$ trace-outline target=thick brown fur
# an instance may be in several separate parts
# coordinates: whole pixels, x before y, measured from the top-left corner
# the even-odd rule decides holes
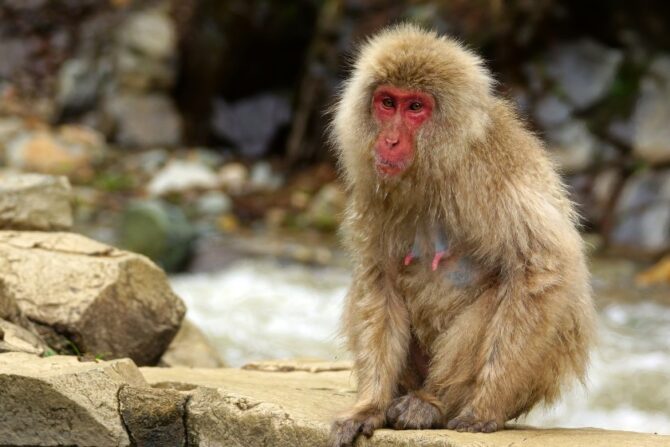
[[[555,401],[564,385],[572,379],[584,380],[594,330],[595,318],[581,237],[576,229],[576,215],[561,182],[540,141],[522,125],[512,106],[492,93],[492,79],[479,58],[454,41],[408,24],[385,30],[364,44],[335,111],[332,134],[350,197],[344,227],[345,242],[355,262],[354,279],[344,310],[343,323],[358,382],[358,398],[354,408],[334,423],[330,441],[333,446],[351,445],[359,434],[370,436],[378,427],[413,428],[446,427],[459,430],[488,432],[503,428],[505,422],[529,411],[536,403]],[[371,112],[371,93],[383,84],[431,93],[437,103],[432,116],[417,134],[413,164],[398,178],[385,178],[375,172],[373,143],[380,130]],[[425,260],[404,266],[402,260],[417,239],[428,247],[437,230],[446,234],[453,250],[476,266],[472,281],[464,285],[450,282],[443,268],[433,271]],[[427,369],[417,359],[427,357]]]

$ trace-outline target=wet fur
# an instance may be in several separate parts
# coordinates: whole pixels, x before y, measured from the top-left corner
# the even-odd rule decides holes
[[[375,428],[389,425],[398,428],[446,427],[460,430],[488,432],[503,428],[506,421],[529,411],[537,402],[553,403],[566,383],[575,377],[583,382],[594,331],[594,312],[581,239],[576,229],[576,216],[562,184],[540,142],[519,120],[512,106],[492,93],[492,79],[479,58],[451,39],[406,24],[386,30],[364,44],[334,112],[332,135],[350,197],[343,231],[345,243],[355,262],[354,280],[344,308],[343,325],[358,381],[358,398],[354,408],[334,422],[330,444],[334,446],[351,445],[359,434],[371,435]],[[371,114],[371,93],[381,84],[432,93],[437,103],[433,115],[418,133],[413,164],[398,178],[381,178],[375,173],[373,144],[379,130]],[[431,241],[437,228],[446,234],[454,251],[476,265],[475,280],[465,285],[451,283],[443,268],[432,272],[425,260],[404,267],[401,260],[412,248],[415,238]]]

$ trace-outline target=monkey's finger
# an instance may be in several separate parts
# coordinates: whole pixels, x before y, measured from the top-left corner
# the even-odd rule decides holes
[[[329,447],[349,447],[353,446],[354,440],[360,432],[362,427],[362,423],[351,419],[350,419],[335,423],[332,431],[331,438],[329,442]]]
[[[368,420],[362,424],[360,431],[365,437],[370,438],[373,434],[375,429],[375,425],[372,421]]]
[[[456,418],[451,420],[450,420],[447,425],[447,429],[452,430],[458,429],[456,428],[464,422],[460,419]]]
[[[483,424],[480,422],[478,422],[468,427],[467,430],[469,432],[481,432],[483,427]]]

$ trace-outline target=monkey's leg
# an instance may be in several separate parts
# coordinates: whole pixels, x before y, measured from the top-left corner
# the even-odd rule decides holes
[[[348,328],[350,344],[354,352],[354,368],[358,381],[358,392],[357,401],[353,409],[334,422],[331,433],[330,445],[339,447],[352,445],[356,437],[360,434],[370,437],[374,431],[385,423],[387,410],[398,389],[398,383],[406,361],[410,339],[409,315],[404,303],[391,287],[385,285],[378,275],[368,287],[355,287],[365,293],[350,293],[345,311],[345,323]]]
[[[401,395],[393,400],[387,412],[387,422],[389,426],[398,429],[418,429],[437,428],[442,425],[443,416],[443,407],[437,398],[422,390],[428,371],[430,359],[428,354],[414,334],[411,339],[407,363],[400,381]]]
[[[456,417],[448,422],[447,428],[460,431],[481,432],[492,432],[503,428],[506,421],[530,409],[541,397],[537,390],[547,369],[555,365],[556,345],[557,336],[555,319],[560,313],[561,287],[552,287],[540,293],[531,293],[523,287],[515,287],[513,283],[507,283],[487,298],[494,299],[495,312],[486,326],[479,342],[477,357],[473,372],[474,385]],[[553,382],[558,383],[562,377],[554,377]]]
[[[430,349],[430,361],[427,365],[426,375],[420,387],[414,392],[395,400],[388,413],[389,423],[397,428],[420,429],[446,426],[447,417],[456,415],[455,408],[468,397],[471,385],[468,385],[474,369],[473,360],[477,347],[477,342],[482,336],[488,310],[488,305],[484,302],[476,301],[463,310],[454,321],[443,326],[447,329],[432,342]]]

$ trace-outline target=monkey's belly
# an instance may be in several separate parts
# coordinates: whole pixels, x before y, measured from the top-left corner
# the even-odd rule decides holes
[[[454,320],[471,304],[475,301],[480,294],[483,275],[482,270],[471,260],[465,256],[442,265],[436,271],[432,270],[430,264],[419,262],[405,268],[400,275],[399,282],[410,316],[411,323],[415,334],[420,343],[430,351],[430,347],[437,336],[448,329]]]
[[[466,256],[460,256],[450,265],[446,266],[440,270],[445,281],[456,287],[465,287],[470,286],[477,282],[481,276],[481,272],[470,258]]]

